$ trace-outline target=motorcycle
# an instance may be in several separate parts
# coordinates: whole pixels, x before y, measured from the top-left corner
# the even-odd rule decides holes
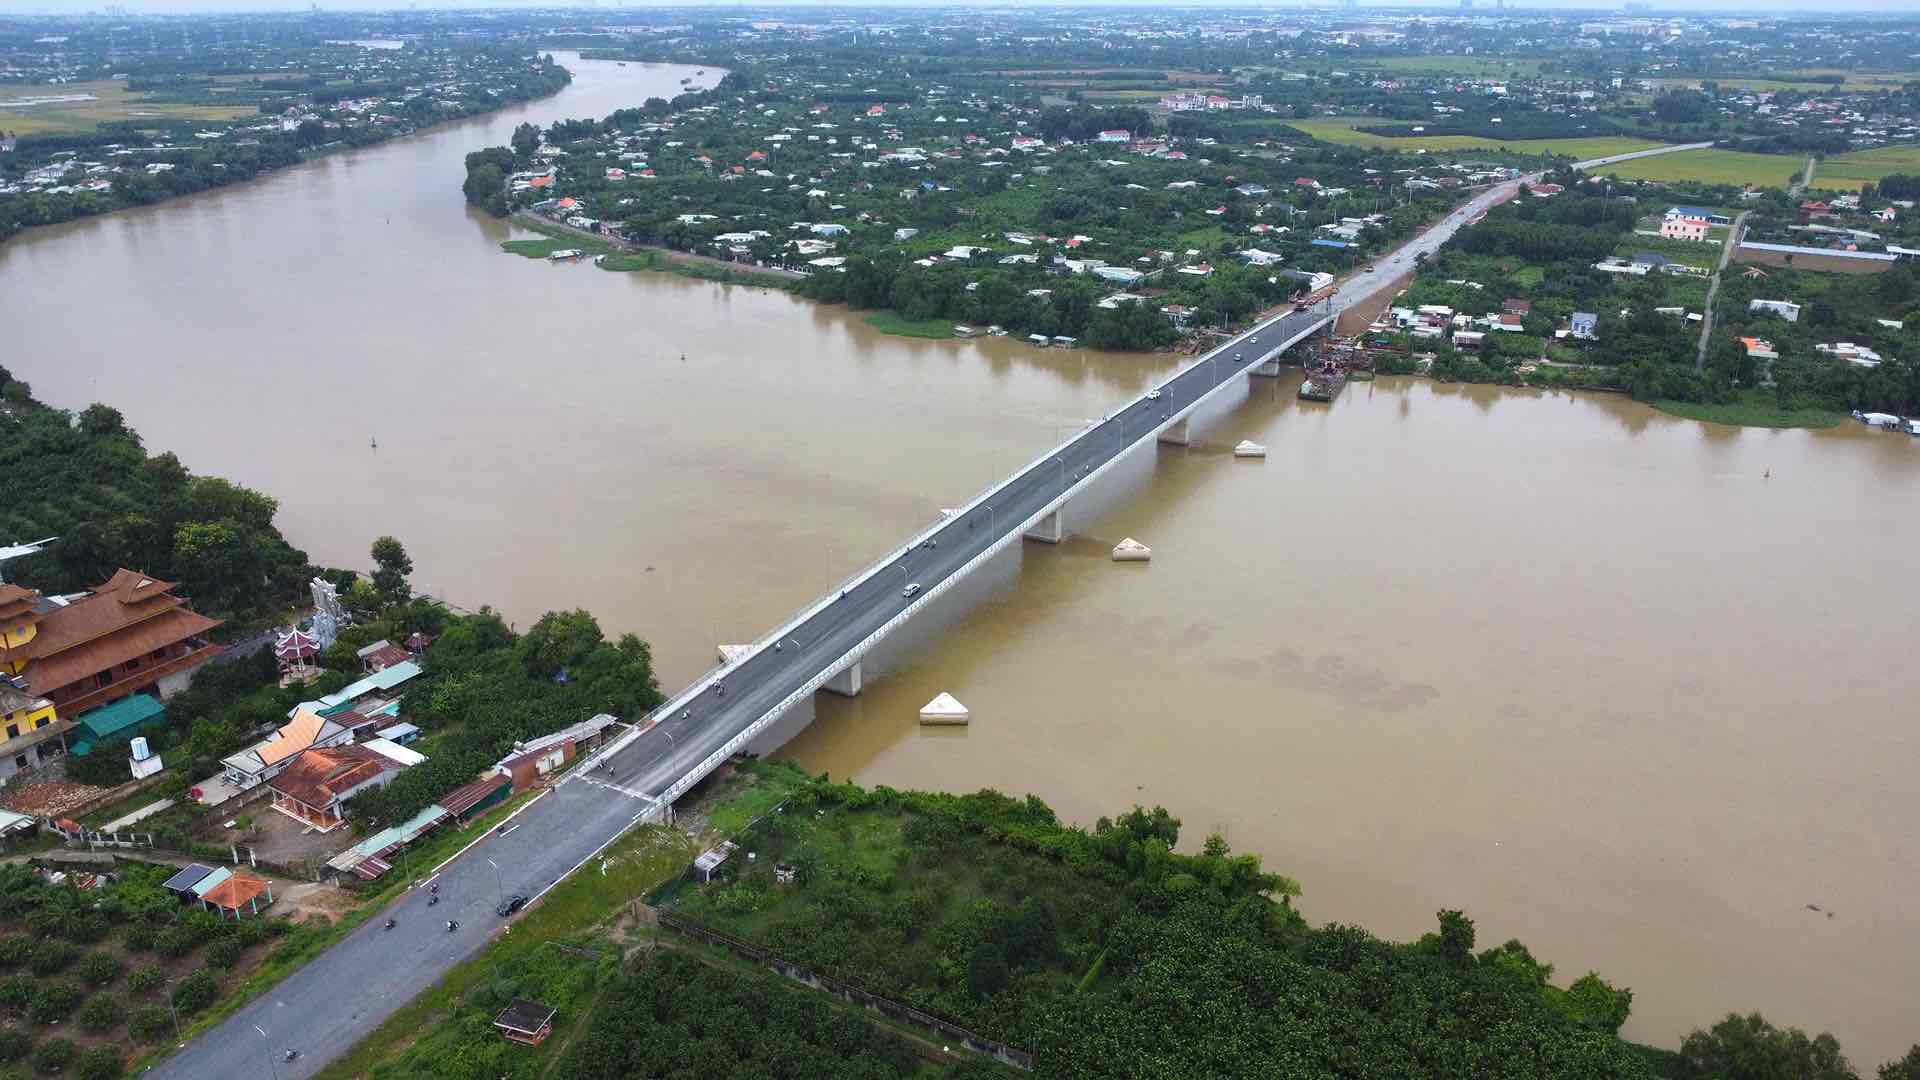
[[[457,921],[449,920],[447,923],[447,931],[452,932],[457,930],[459,925]]]
[[[430,896],[428,902],[429,906],[437,905],[439,901],[439,896],[436,894]]]
[[[290,1048],[285,1051],[284,1058],[285,1061],[290,1062],[294,1061],[298,1056],[298,1051]]]
[[[395,919],[389,918],[384,925],[384,929],[389,931],[395,927],[397,923]]]

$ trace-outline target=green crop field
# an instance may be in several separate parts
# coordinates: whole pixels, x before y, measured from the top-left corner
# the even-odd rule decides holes
[[[1353,62],[1355,68],[1378,69],[1405,75],[1458,75],[1466,77],[1531,77],[1540,74],[1542,61],[1538,59],[1443,55],[1419,55],[1370,58]]]
[[[1885,147],[1847,154],[1823,160],[1817,167],[1814,186],[1842,186],[1857,187],[1862,183],[1875,181],[1891,173],[1920,174],[1920,146],[1909,145]]]
[[[1402,137],[1388,137],[1355,130],[1359,126],[1391,123],[1376,117],[1347,117],[1290,121],[1289,126],[1321,141],[1339,145],[1427,152],[1481,150],[1540,155],[1561,154],[1584,160],[1656,148],[1663,144],[1651,140],[1609,136],[1579,138],[1500,140],[1468,135],[1441,135]]]
[[[67,84],[11,87],[0,91],[0,130],[21,135],[49,132],[69,133],[91,131],[104,122],[128,120],[202,121],[225,120],[259,114],[253,106],[217,106],[151,102],[148,95],[127,92],[125,81],[100,81]],[[54,98],[82,100],[52,100],[30,105],[36,100]]]
[[[1737,185],[1748,184],[1786,188],[1794,182],[1805,165],[1805,157],[1760,154],[1714,149],[1697,149],[1678,152],[1617,163],[1595,171],[1622,178],[1661,181],[1694,181]]]

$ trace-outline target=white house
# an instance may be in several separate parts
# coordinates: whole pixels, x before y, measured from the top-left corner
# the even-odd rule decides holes
[[[1750,312],[1763,312],[1775,314],[1789,322],[1797,322],[1801,309],[1801,305],[1791,302],[1782,300],[1769,300],[1755,299],[1750,301],[1749,308]]]

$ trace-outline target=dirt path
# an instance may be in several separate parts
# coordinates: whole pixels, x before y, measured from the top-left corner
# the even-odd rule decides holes
[[[1711,280],[1703,311],[1702,325],[1697,347],[1696,372],[1703,371],[1713,325],[1714,305],[1721,277],[1740,238],[1743,224],[1750,211],[1743,210],[1734,219]],[[1812,168],[1812,159],[1809,159],[1809,175]]]

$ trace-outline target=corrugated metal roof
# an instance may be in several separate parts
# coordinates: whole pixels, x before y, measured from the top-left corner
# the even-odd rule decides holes
[[[233,876],[233,872],[224,867],[214,869],[207,875],[196,882],[191,887],[191,891],[196,898],[204,898],[210,890]]]
[[[180,870],[163,883],[162,888],[175,892],[186,891],[213,872],[215,868],[199,864],[191,864]]]

